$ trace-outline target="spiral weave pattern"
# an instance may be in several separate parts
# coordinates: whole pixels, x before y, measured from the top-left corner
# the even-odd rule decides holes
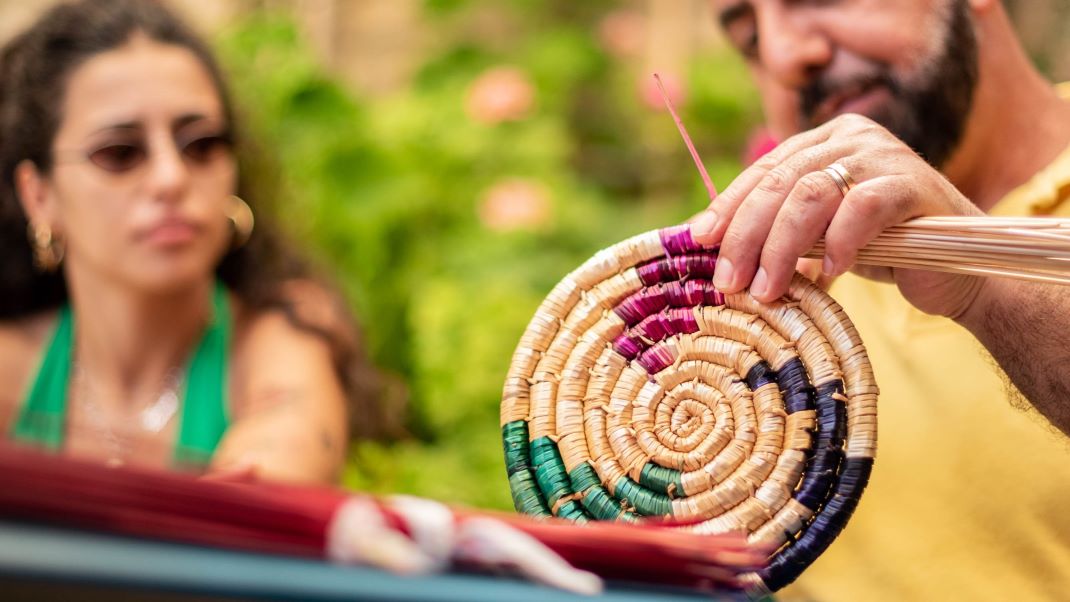
[[[773,592],[794,580],[836,537],[855,508],[868,479],[876,449],[876,404],[878,392],[863,344],[842,309],[814,284],[797,274],[786,297],[765,305],[745,293],[723,295],[711,283],[717,252],[694,243],[686,225],[641,234],[602,251],[562,280],[539,307],[514,353],[503,394],[501,420],[507,468],[515,506],[522,513],[571,519],[637,521],[646,516],[670,517],[703,534],[744,530],[752,541],[776,550],[767,568],[744,578],[754,593]]]

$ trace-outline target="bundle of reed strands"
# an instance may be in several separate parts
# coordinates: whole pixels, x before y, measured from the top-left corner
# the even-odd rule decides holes
[[[0,520],[27,520],[214,547],[346,561],[332,553],[335,519],[345,505],[354,501],[374,503],[389,527],[411,537],[413,524],[387,500],[333,488],[246,481],[212,481],[184,474],[127,467],[112,467],[40,452],[23,446],[0,442]],[[712,537],[683,532],[668,525],[632,525],[598,524],[580,526],[562,521],[537,521],[513,515],[451,508],[453,520],[459,523],[474,518],[493,518],[531,536],[577,568],[611,579],[719,590],[738,590],[737,575],[762,567],[768,551],[749,544],[741,533]],[[463,568],[491,568],[462,563]],[[373,547],[380,542],[361,542]]]
[[[983,276],[995,276],[1066,285],[1070,285],[1070,219],[1037,217],[945,216],[917,218],[887,229],[858,253],[857,263],[865,265],[916,269]],[[821,240],[805,257],[821,258],[825,249]]]

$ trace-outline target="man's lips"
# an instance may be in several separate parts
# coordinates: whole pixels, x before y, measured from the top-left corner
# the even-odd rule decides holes
[[[855,113],[866,114],[887,95],[887,87],[875,81],[865,81],[846,85],[830,95],[818,105],[814,113],[814,122],[823,123],[841,114],[848,113]]]

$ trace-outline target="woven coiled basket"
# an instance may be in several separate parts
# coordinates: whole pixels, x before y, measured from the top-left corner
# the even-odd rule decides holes
[[[641,234],[600,252],[562,280],[539,307],[515,351],[503,393],[501,420],[509,482],[518,512],[571,519],[637,521],[646,516],[671,517],[704,534],[744,530],[752,541],[776,549],[767,568],[744,579],[754,593],[774,591],[791,582],[836,538],[856,506],[870,474],[876,446],[877,388],[863,344],[842,309],[817,286],[797,274],[785,299],[762,304],[746,293],[723,295],[711,283],[717,252],[694,243],[686,225]]]

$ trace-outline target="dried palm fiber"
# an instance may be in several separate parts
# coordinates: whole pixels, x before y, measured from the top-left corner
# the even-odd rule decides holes
[[[859,251],[856,262],[865,265],[915,269],[982,276],[994,276],[1055,284],[1070,285],[1070,219],[1050,217],[932,216],[910,220],[887,229]],[[811,258],[821,258],[825,251],[822,239],[805,256]]]
[[[607,520],[639,522],[645,517],[666,517],[687,523],[679,528],[703,534],[746,533],[751,542],[775,548],[767,568],[743,577],[753,594],[775,591],[792,581],[837,537],[856,506],[869,477],[876,448],[876,405],[878,391],[862,341],[838,304],[811,282],[797,274],[786,297],[764,305],[745,293],[724,295],[711,284],[717,251],[694,243],[687,225],[637,235],[600,252],[562,280],[538,308],[514,354],[503,392],[501,423],[509,479],[516,509],[530,515],[562,517],[578,521]]]

